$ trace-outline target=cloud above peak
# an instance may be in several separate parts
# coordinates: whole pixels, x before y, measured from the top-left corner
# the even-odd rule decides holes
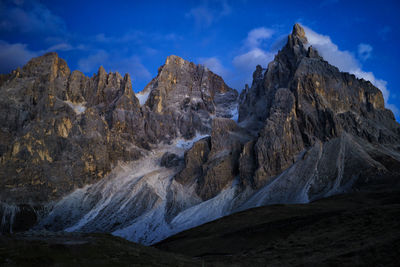
[[[29,61],[33,57],[37,56],[38,52],[33,51],[29,50],[26,44],[17,43],[13,44],[8,43],[0,40],[0,73],[6,73],[10,72],[10,70],[18,68],[16,67],[21,67]]]
[[[206,58],[199,58],[199,62],[208,68],[213,72],[223,77],[226,77],[231,74],[230,73],[229,70],[226,69],[221,62],[217,57],[210,57]]]
[[[273,59],[276,51],[271,51],[270,49],[266,49],[266,42],[271,41],[271,37],[273,36],[275,31],[272,29],[264,27],[259,27],[253,29],[249,31],[241,49],[239,54],[233,58],[232,63],[236,69],[238,73],[236,80],[232,83],[238,88],[243,88],[245,84],[251,84],[252,80],[252,73],[255,69],[257,65],[262,65],[260,66],[266,67]]]
[[[274,32],[273,30],[268,28],[262,27],[258,28],[256,28],[250,31],[245,42],[246,45],[251,48],[255,48],[259,47],[262,43],[262,41],[267,39],[271,38]]]

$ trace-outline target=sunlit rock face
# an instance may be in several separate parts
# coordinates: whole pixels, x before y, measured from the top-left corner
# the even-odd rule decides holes
[[[66,63],[54,53],[50,53],[33,59],[24,67],[4,76],[0,88],[1,95],[0,104],[0,201],[18,207],[25,205],[40,213],[44,204],[61,197],[75,189],[96,181],[107,175],[118,161],[131,161],[140,157],[143,144],[142,120],[138,101],[133,94],[129,75],[123,77],[117,73],[107,74],[102,67],[93,77],[89,78],[77,71],[71,73]],[[18,212],[9,218],[14,221]]]
[[[0,84],[0,92],[2,96],[0,100],[0,202],[13,208],[0,208],[5,225],[16,218],[20,205],[28,205],[24,209],[32,208],[32,213],[46,213],[42,206],[51,201],[56,200],[73,190],[95,182],[108,175],[118,162],[129,162],[140,158],[153,146],[163,142],[168,142],[181,136],[192,139],[197,133],[211,133],[211,117],[221,115],[215,110],[222,109],[213,98],[226,99],[221,105],[228,103],[229,107],[237,107],[237,92],[225,85],[222,79],[203,67],[173,56],[169,57],[160,73],[148,86],[151,90],[148,103],[154,102],[158,93],[162,96],[159,110],[148,104],[142,106],[132,90],[131,80],[128,74],[123,77],[118,73],[107,73],[102,66],[93,77],[88,77],[78,71],[71,72],[64,60],[58,57],[56,53],[49,53],[28,62],[22,69],[18,69],[7,75],[1,75]],[[179,99],[180,103],[173,103]]]
[[[149,127],[154,129],[156,139],[174,138],[180,135],[188,139],[192,138],[198,133],[202,134],[211,132],[211,122],[214,117],[232,117],[232,111],[237,109],[237,103],[238,93],[226,85],[221,77],[215,74],[205,67],[186,61],[179,57],[175,56],[169,56],[164,65],[159,68],[158,74],[146,87],[140,96],[149,95],[144,103],[144,110],[146,110],[149,118]]]
[[[32,59],[24,68],[14,71],[0,86],[2,97],[0,101],[1,145],[1,201],[30,202],[34,203],[56,199],[73,189],[95,181],[105,176],[118,160],[134,160],[140,156],[140,147],[134,147],[140,134],[133,134],[141,123],[138,101],[133,94],[129,75],[123,77],[117,73],[107,74],[102,67],[91,79],[76,71],[71,73],[65,62],[54,53],[50,53],[41,57]]]
[[[30,224],[19,228],[28,228],[36,222],[35,229],[41,229],[92,232],[107,232],[146,244],[151,244],[178,232],[243,209],[275,203],[304,203],[338,193],[383,187],[397,183],[400,175],[400,127],[390,110],[385,109],[382,93],[370,83],[338,70],[323,59],[307,42],[307,37],[300,25],[296,24],[285,45],[265,71],[258,65],[253,75],[253,85],[243,90],[240,96],[225,84],[222,79],[203,66],[186,61],[176,56],[169,56],[157,75],[139,94],[133,94],[129,76],[122,77],[117,73],[106,73],[102,67],[91,79],[78,72],[70,72],[65,62],[52,53],[32,60],[22,69],[0,77],[0,93],[5,96],[0,101],[1,115],[0,170],[0,214],[2,218],[1,231],[12,231],[21,218],[30,218]]]

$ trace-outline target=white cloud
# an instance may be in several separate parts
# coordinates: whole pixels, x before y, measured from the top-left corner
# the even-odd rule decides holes
[[[223,77],[227,77],[229,75],[229,71],[223,66],[220,60],[216,57],[210,57],[206,58],[201,58],[200,57],[199,62],[204,65],[208,68],[213,72]]]
[[[372,51],[373,51],[373,47],[371,45],[363,43],[360,43],[358,46],[358,55],[360,59],[365,60],[366,60],[371,57]]]
[[[252,79],[252,75],[257,65],[262,65],[260,66],[266,67],[270,61],[272,61],[274,57],[274,52],[269,50],[263,49],[263,42],[270,39],[275,32],[271,29],[263,27],[252,29],[249,33],[248,33],[243,46],[240,54],[234,57],[232,62],[236,72],[235,79],[232,80],[232,84],[238,88],[243,88],[245,83],[251,84]]]
[[[28,49],[26,44],[17,43],[13,44],[8,43],[0,40],[0,73],[7,73],[16,68],[21,67],[29,61],[33,57],[37,56],[39,52],[32,51]]]
[[[236,56],[233,60],[233,62],[234,66],[242,70],[249,71],[254,71],[256,66],[259,65],[265,67],[269,64],[268,63],[272,61],[274,57],[274,54],[270,52],[265,51],[259,48],[255,48],[243,54]]]
[[[329,36],[319,34],[313,31],[307,27],[303,26],[305,30],[307,39],[308,39],[308,43],[318,50],[322,57],[326,60],[331,64],[337,67],[342,71],[351,72],[351,70],[357,69],[359,68],[359,64],[356,58],[348,51],[343,51],[339,50],[338,46],[332,42]]]
[[[269,39],[273,34],[274,32],[273,30],[263,27],[262,27],[251,30],[250,32],[249,32],[246,40],[245,43],[248,47],[252,48],[256,48],[260,46],[263,40]]]
[[[354,55],[348,51],[339,50],[338,46],[332,42],[329,36],[319,34],[307,27],[303,26],[309,43],[311,45],[318,51],[321,56],[331,64],[339,68],[340,71],[347,72],[354,74],[357,78],[362,78],[369,81],[381,90],[386,104],[386,107],[391,108],[394,112],[398,112],[398,108],[392,108],[394,106],[388,103],[390,98],[390,93],[387,87],[387,82],[381,79],[376,78],[372,72],[367,72],[362,70],[362,66],[360,62],[356,59]],[[372,52],[372,46],[371,49]]]

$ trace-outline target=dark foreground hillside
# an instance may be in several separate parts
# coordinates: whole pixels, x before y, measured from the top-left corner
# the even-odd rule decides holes
[[[345,195],[340,195],[307,204],[287,205],[276,205],[257,208],[234,214],[173,236],[155,245],[155,247],[171,252],[177,252],[213,263],[227,264],[231,266],[398,266],[400,259],[400,191],[397,189],[389,192],[383,192],[357,193]]]
[[[106,234],[57,233],[46,232],[38,233],[23,233],[5,236],[0,236],[0,266],[109,266],[201,266],[201,261],[170,253],[163,252],[154,248],[144,246],[130,242],[124,239]]]
[[[397,186],[390,191],[381,191],[357,193],[335,196],[308,204],[284,205],[275,205],[257,208],[234,214],[175,235],[151,247],[146,247],[106,234],[96,234],[37,232],[30,232],[0,236],[0,266],[397,266],[400,259],[400,191]]]

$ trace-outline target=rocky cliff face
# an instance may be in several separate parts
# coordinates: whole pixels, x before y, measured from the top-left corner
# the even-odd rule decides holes
[[[6,96],[0,102],[3,117],[1,121],[1,198],[3,202],[0,214],[4,219],[3,230],[8,230],[24,205],[26,217],[40,215],[38,228],[73,231],[105,231],[146,244],[151,244],[175,233],[239,210],[274,203],[303,203],[339,193],[398,184],[400,173],[400,127],[390,110],[385,109],[382,93],[369,82],[341,72],[318,55],[318,51],[309,46],[303,29],[296,23],[286,44],[264,71],[259,65],[254,72],[252,87],[244,89],[238,99],[236,91],[228,87],[221,78],[202,66],[193,64],[175,56],[169,56],[155,78],[139,94],[133,95],[129,76],[122,77],[117,73],[106,74],[102,67],[97,74],[89,78],[78,72],[71,73],[65,63],[53,53],[33,60],[22,69],[0,77],[0,92]],[[34,204],[47,208],[42,213],[32,210]],[[233,118],[239,109],[238,123]]]
[[[118,160],[134,160],[140,156],[142,133],[136,133],[142,123],[138,101],[133,94],[129,75],[123,77],[117,73],[107,74],[102,67],[91,79],[76,71],[71,73],[66,63],[53,52],[32,60],[24,68],[14,71],[2,85],[0,91],[3,96],[0,101],[1,117],[1,158],[0,162],[1,182],[1,201],[19,203],[39,203],[58,198],[76,188],[96,181],[106,175]]]
[[[159,68],[158,74],[146,87],[141,94],[145,94],[149,97],[143,100],[147,112],[148,120],[152,122],[149,127],[154,128],[155,140],[165,139],[172,140],[180,135],[187,139],[191,139],[198,134],[203,134],[210,133],[212,118],[219,117],[232,117],[231,111],[236,109],[238,95],[237,91],[230,88],[225,84],[221,77],[213,73],[203,66],[186,61],[179,57],[175,56],[169,56],[164,65]],[[164,127],[165,124],[170,127]]]
[[[78,71],[71,72],[66,63],[53,52],[40,57],[32,59],[26,66],[1,77],[0,90],[2,97],[0,101],[0,200],[3,204],[0,209],[0,215],[8,221],[14,220],[17,213],[22,212],[23,207],[28,210],[41,209],[43,205],[87,184],[91,184],[105,177],[119,161],[127,162],[141,158],[155,143],[168,142],[177,137],[192,138],[197,132],[205,134],[211,131],[211,117],[219,116],[218,110],[222,104],[237,105],[237,92],[226,86],[222,79],[200,65],[195,65],[175,56],[169,57],[156,78],[147,86],[151,91],[147,103],[141,107],[139,101],[132,90],[131,80],[128,74],[123,77],[118,73],[107,73],[102,66],[91,79]],[[6,230],[10,227],[6,222],[2,227]]]
[[[279,52],[264,74],[259,66],[254,73],[254,79],[252,87],[242,93],[239,109],[239,120],[240,124],[258,131],[259,135],[254,145],[254,160],[257,166],[253,176],[256,189],[268,183],[295,163],[306,166],[307,158],[312,155],[311,151],[316,150],[312,166],[313,170],[305,178],[309,183],[305,189],[309,199],[322,196],[332,190],[336,182],[338,187],[346,185],[351,186],[398,175],[400,169],[399,154],[400,128],[391,111],[385,108],[382,93],[368,81],[358,79],[347,73],[342,73],[319,56],[317,51],[308,45],[304,30],[296,23],[285,47]],[[303,174],[303,167],[298,166],[298,171]]]

